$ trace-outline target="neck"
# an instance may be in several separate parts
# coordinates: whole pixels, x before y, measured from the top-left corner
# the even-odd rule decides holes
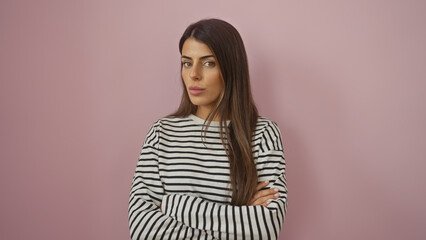
[[[211,108],[208,108],[199,106],[197,109],[196,113],[193,115],[197,115],[196,116],[205,120],[211,111]],[[220,119],[220,117],[217,113],[216,116],[215,115],[212,121],[219,121]]]

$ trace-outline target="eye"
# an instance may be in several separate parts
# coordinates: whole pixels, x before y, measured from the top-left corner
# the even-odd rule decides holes
[[[215,62],[212,61],[208,61],[204,63],[204,66],[209,67],[214,67],[215,66]]]
[[[182,66],[186,68],[190,67],[191,65],[191,63],[189,62],[182,62]]]

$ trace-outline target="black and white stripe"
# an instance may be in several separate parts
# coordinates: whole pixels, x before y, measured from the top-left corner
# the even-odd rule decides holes
[[[145,139],[133,179],[129,204],[129,226],[132,239],[277,239],[284,220],[287,209],[287,187],[285,175],[286,168],[280,130],[274,122],[259,116],[252,143],[254,156],[258,173],[259,182],[269,180],[270,184],[267,188],[273,187],[279,189],[280,197],[267,206],[233,206],[229,204],[231,200],[229,169],[228,160],[220,139],[218,122],[212,122],[209,128],[204,143],[202,139],[202,129],[203,119],[191,115],[185,118],[179,118],[169,117],[158,120],[150,129]]]

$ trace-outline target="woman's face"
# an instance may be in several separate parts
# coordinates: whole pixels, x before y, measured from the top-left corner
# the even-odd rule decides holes
[[[188,38],[184,43],[182,50],[182,66],[181,70],[182,78],[183,79],[191,101],[194,105],[198,106],[196,115],[205,118],[210,112],[224,89],[224,83],[217,60],[215,58],[213,53],[207,45],[192,38]]]

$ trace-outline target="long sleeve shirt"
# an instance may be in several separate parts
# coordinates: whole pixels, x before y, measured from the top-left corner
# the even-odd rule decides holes
[[[187,117],[170,117],[162,118],[153,124],[148,133],[144,142],[132,183],[128,210],[131,239],[277,239],[281,229],[287,210],[287,187],[285,173],[286,166],[280,130],[275,122],[262,117],[258,118],[257,126],[252,138],[252,148],[259,182],[269,181],[269,185],[262,189],[278,188],[279,198],[275,199],[267,206],[236,206],[230,205],[232,194],[230,181],[229,162],[219,134],[219,122],[211,122],[204,140],[202,133],[204,120],[192,114]]]

